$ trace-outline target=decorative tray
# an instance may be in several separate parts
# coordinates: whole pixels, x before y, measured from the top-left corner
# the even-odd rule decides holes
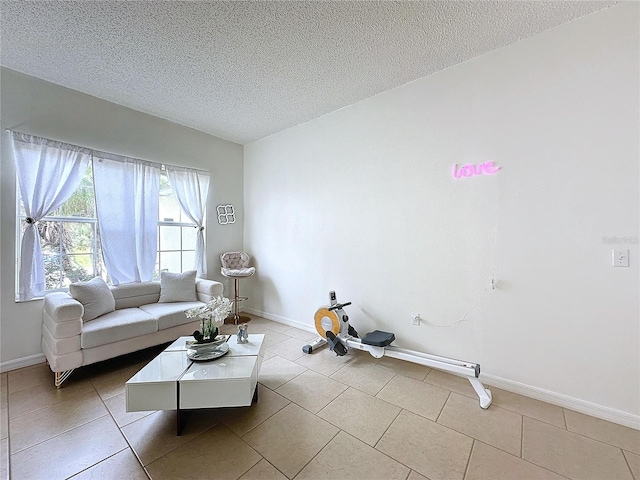
[[[197,348],[193,348],[189,345],[186,353],[188,358],[194,361],[208,361],[216,359],[228,353],[229,349],[229,344],[224,341],[220,343],[216,342],[211,342],[207,344],[198,344]]]
[[[187,349],[197,349],[209,347],[213,345],[220,345],[228,340],[229,336],[225,335],[217,335],[215,340],[210,342],[200,343],[195,340],[188,340],[184,343]]]

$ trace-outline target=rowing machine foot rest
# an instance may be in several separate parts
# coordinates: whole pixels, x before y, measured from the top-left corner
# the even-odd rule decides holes
[[[326,336],[327,342],[331,351],[333,351],[339,356],[344,356],[347,352],[346,348],[336,336],[332,331],[327,331]]]
[[[382,347],[390,345],[395,339],[395,335],[393,333],[376,330],[368,333],[361,339],[361,343],[374,346]]]

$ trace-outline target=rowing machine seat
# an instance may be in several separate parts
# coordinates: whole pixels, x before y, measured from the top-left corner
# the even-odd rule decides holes
[[[376,330],[368,333],[361,339],[361,343],[374,346],[382,347],[390,345],[395,339],[395,335],[393,333]]]

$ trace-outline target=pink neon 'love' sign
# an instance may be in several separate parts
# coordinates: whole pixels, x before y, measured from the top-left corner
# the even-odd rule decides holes
[[[469,177],[473,176],[486,175],[491,175],[495,174],[499,171],[500,167],[494,166],[494,162],[485,162],[477,165],[467,164],[463,166],[458,169],[456,164],[454,164],[452,171],[453,178]]]

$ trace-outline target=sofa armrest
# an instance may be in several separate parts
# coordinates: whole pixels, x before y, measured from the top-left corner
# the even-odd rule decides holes
[[[84,308],[82,304],[68,295],[67,293],[61,292],[56,292],[45,295],[44,299],[44,309],[49,315],[55,323],[81,319],[84,313]]]
[[[210,301],[214,298],[219,296],[223,294],[223,284],[216,281],[198,278],[196,281],[196,292],[198,300],[206,303]]]
[[[42,322],[42,347],[45,355],[53,372],[60,372],[69,371],[82,365],[81,338],[84,309],[83,305],[66,293],[60,292],[56,292],[45,295],[43,303]]]

